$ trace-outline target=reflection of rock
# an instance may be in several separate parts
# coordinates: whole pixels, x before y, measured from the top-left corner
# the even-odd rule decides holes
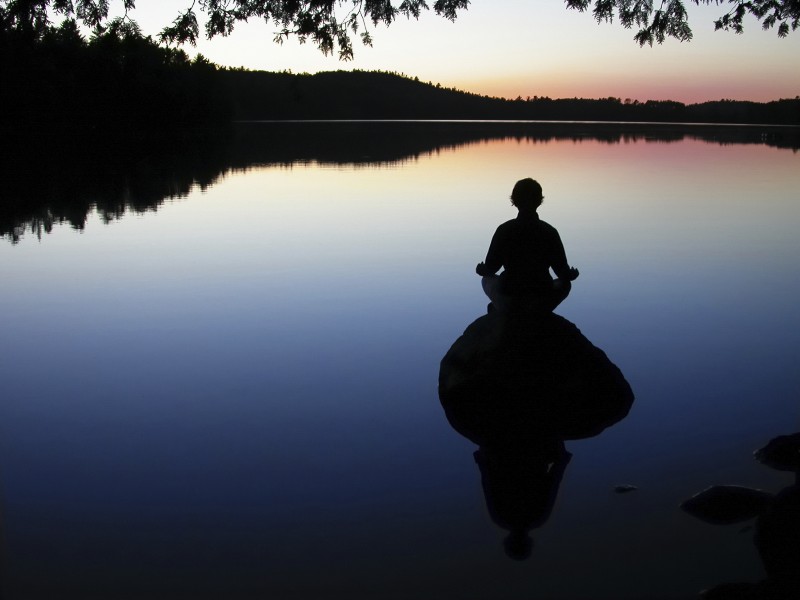
[[[756,521],[755,543],[769,578],[781,581],[791,581],[794,585],[795,598],[800,598],[800,486],[792,485],[779,492],[765,512]]]
[[[800,597],[800,484],[796,483],[785,488],[775,495],[757,490],[735,486],[715,486],[695,496],[681,505],[683,509],[694,516],[711,523],[722,524],[733,523],[756,516],[754,541],[768,578],[758,583],[721,584],[703,594],[709,600],[793,600]],[[800,479],[800,432],[775,438],[755,453],[756,458],[765,465],[784,471],[794,471]]]
[[[452,346],[441,362],[439,382],[439,395],[449,421],[463,435],[479,444],[521,436],[542,435],[564,439],[577,439],[594,436],[626,416],[634,400],[632,390],[619,370],[602,351],[591,344],[571,322],[553,313],[535,315],[504,315],[498,312],[492,312],[473,322]]]
[[[530,555],[533,544],[528,532],[544,524],[552,511],[563,475],[572,455],[564,448],[564,440],[590,437],[623,418],[632,406],[633,393],[619,370],[567,320],[552,313],[506,315],[494,312],[475,320],[452,346],[441,362],[439,378],[439,395],[447,417],[454,429],[481,447],[474,455],[479,468],[488,511],[493,521],[509,532],[504,544],[506,552],[511,558],[524,559]]]

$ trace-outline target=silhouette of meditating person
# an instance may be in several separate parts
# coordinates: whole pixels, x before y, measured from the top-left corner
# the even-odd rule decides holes
[[[539,218],[537,211],[543,200],[542,188],[538,182],[530,178],[517,181],[512,191],[511,202],[519,211],[517,217],[500,225],[494,234],[485,260],[477,265],[476,272],[482,276],[482,288],[491,301],[490,307],[505,311],[530,309],[550,312],[568,296],[571,289],[571,282],[578,277],[580,271],[568,265],[564,248],[557,230]],[[550,274],[550,268],[556,274],[556,280]],[[495,274],[503,267],[501,275]]]

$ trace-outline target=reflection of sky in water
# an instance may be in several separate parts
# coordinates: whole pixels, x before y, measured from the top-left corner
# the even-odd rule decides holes
[[[780,488],[787,478],[754,464],[749,453],[775,435],[797,430],[798,274],[798,155],[787,150],[700,142],[604,144],[595,141],[539,143],[509,141],[475,144],[395,166],[375,169],[307,166],[263,168],[228,176],[208,191],[105,226],[93,220],[82,235],[60,227],[44,238],[0,247],[2,334],[2,462],[9,569],[44,586],[84,579],[111,590],[122,581],[131,589],[253,590],[278,596],[401,594],[513,597],[531,593],[631,597],[651,591],[654,580],[667,596],[689,593],[725,580],[759,578],[760,572],[748,536],[693,522],[674,508],[680,501],[714,482]],[[624,371],[638,398],[629,418],[597,438],[567,444],[574,454],[552,518],[535,536],[534,557],[525,564],[509,564],[500,549],[501,534],[487,519],[470,445],[447,427],[436,397],[437,364],[451,343],[486,306],[473,265],[482,259],[495,225],[515,215],[507,200],[513,181],[528,174],[542,181],[546,198],[540,216],[557,227],[581,276],[559,313],[570,319]],[[614,496],[609,489],[622,482],[640,486],[635,495]]]

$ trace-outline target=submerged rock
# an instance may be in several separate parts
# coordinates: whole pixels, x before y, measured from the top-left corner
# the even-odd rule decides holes
[[[710,487],[682,503],[681,508],[689,514],[708,523],[726,525],[740,522],[755,518],[766,511],[773,499],[773,495],[765,491],[739,486],[722,485]]]
[[[789,435],[785,435],[774,438],[765,446],[754,453],[755,458],[764,465],[778,470],[785,471],[800,472],[800,432]]]

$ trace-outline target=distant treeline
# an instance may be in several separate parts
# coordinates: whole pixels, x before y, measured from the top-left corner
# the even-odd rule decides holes
[[[219,74],[225,81],[234,104],[234,115],[241,120],[276,119],[453,119],[528,120],[720,123],[800,124],[800,98],[779,100],[766,103],[725,100],[688,105],[672,101],[645,101],[615,98],[591,99],[555,99],[537,96],[512,100],[483,96],[427,83],[400,74],[384,72],[348,71],[326,72],[313,75],[236,70],[221,70]]]
[[[94,33],[88,40],[82,36],[75,21],[66,20],[58,27],[49,27],[39,30],[23,30],[0,26],[0,134],[34,135],[42,133],[76,135],[75,143],[96,137],[123,139],[146,137],[154,133],[171,133],[230,121],[232,103],[215,66],[200,55],[192,60],[184,51],[163,47],[141,35],[134,23],[117,23],[115,27]]]
[[[36,133],[76,134],[92,140],[95,136],[118,139],[190,132],[195,137],[234,120],[341,119],[398,119],[431,120],[446,119],[741,123],[800,125],[800,98],[761,103],[726,100],[690,105],[672,101],[645,101],[614,98],[592,99],[555,99],[537,96],[512,100],[478,95],[390,72],[340,71],[313,75],[220,68],[199,55],[191,60],[184,51],[165,47],[142,35],[133,21],[116,20],[105,29],[83,37],[75,21],[67,19],[59,25],[25,30],[0,21],[0,134],[29,136]]]

